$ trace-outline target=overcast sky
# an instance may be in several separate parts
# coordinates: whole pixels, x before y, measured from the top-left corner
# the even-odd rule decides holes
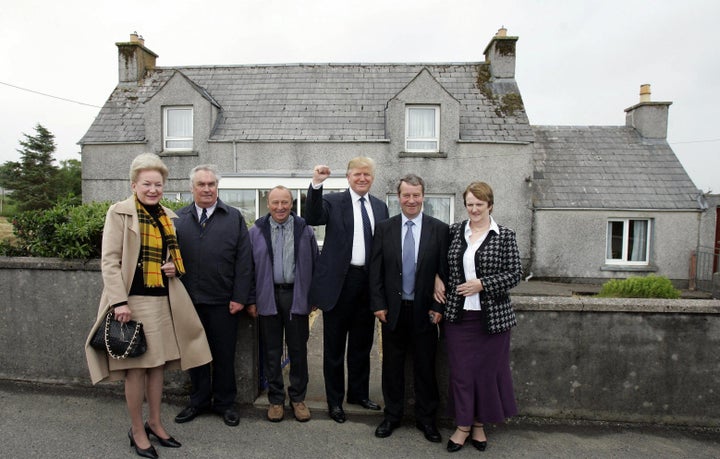
[[[640,84],[652,84],[652,101],[671,101],[667,139],[698,188],[720,194],[720,24],[720,4],[717,0],[653,1],[619,0],[592,1],[574,0],[369,0],[355,1],[333,0],[200,0],[184,1],[26,0],[5,3],[0,14],[0,162],[19,159],[19,141],[39,122],[56,135],[57,159],[80,159],[78,142],[119,80],[116,42],[126,42],[134,30],[144,37],[146,46],[159,55],[157,66],[341,62],[482,62],[485,47],[498,28],[505,26],[510,36],[518,36],[516,78],[532,125],[625,125],[624,109],[638,103]],[[84,105],[28,92],[10,85],[90,105]]]

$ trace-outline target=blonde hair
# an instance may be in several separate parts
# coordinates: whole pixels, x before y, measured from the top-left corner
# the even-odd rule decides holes
[[[131,164],[129,176],[131,183],[135,183],[137,180],[140,172],[146,170],[158,171],[163,177],[163,182],[165,182],[170,172],[159,156],[153,153],[143,153],[134,158]]]
[[[372,158],[366,157],[355,157],[349,161],[347,168],[346,174],[349,174],[352,169],[367,168],[370,170],[371,177],[375,175],[375,162]]]

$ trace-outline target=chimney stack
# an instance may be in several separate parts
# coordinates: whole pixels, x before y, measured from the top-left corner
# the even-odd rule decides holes
[[[515,78],[515,69],[516,43],[519,37],[513,36],[507,36],[507,29],[503,26],[498,31],[484,50],[485,62],[490,64],[490,70],[492,78]]]
[[[635,128],[642,137],[649,139],[667,139],[667,131],[669,107],[673,102],[651,102],[651,95],[650,84],[642,84],[640,87],[640,103],[625,109],[626,115],[626,126]]]
[[[118,57],[119,79],[119,83],[135,83],[143,79],[146,71],[154,69],[158,55],[153,52],[144,46],[144,39],[136,32],[130,33],[130,42],[120,42],[116,43],[118,50]]]

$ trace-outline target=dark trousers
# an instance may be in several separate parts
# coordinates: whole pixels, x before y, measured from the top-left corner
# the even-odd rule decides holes
[[[288,396],[292,402],[299,402],[304,401],[306,395],[308,380],[307,343],[309,336],[309,324],[307,315],[290,314],[294,294],[292,288],[281,288],[275,287],[275,298],[278,314],[267,316],[258,316],[260,334],[263,345],[264,372],[269,384],[268,391],[268,399],[271,404],[284,404],[285,396],[283,375],[282,371],[283,339],[284,335],[287,346],[290,363]]]
[[[237,393],[235,369],[235,355],[238,327],[238,314],[229,314],[229,303],[222,305],[196,305],[197,312],[206,334],[213,360],[208,364],[198,367],[189,370],[192,387],[190,398],[190,405],[203,409],[210,408],[221,413],[234,405]]]
[[[323,312],[323,331],[324,345],[323,368],[327,402],[329,407],[342,406],[345,393],[345,351],[347,343],[347,356],[348,378],[347,399],[350,403],[369,398],[370,353],[372,348],[375,317],[369,307],[368,280],[367,273],[362,269],[351,267],[348,272],[338,301],[332,310]]]
[[[434,424],[437,410],[439,405],[439,394],[435,370],[435,365],[438,336],[436,327],[421,333],[416,333],[414,329],[413,308],[410,304],[402,307],[395,330],[390,330],[384,325],[382,329],[382,346],[383,350],[382,373],[382,387],[385,406],[385,418],[393,422],[400,422],[403,416],[405,401],[405,365],[408,354],[412,358],[415,396],[415,418],[423,424]]]

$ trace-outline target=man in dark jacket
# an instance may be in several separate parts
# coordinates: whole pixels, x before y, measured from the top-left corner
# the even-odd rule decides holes
[[[190,174],[194,203],[179,210],[176,225],[178,240],[187,272],[181,279],[192,299],[206,333],[213,359],[212,363],[189,370],[192,387],[189,405],[176,416],[175,421],[179,423],[191,421],[199,414],[206,411],[212,411],[223,416],[224,422],[232,427],[239,424],[239,416],[234,406],[237,393],[235,370],[235,354],[238,326],[238,314],[248,302],[252,280],[250,244],[247,228],[243,217],[239,211],[218,199],[218,183],[220,178],[214,165],[202,165],[194,168]]]
[[[311,418],[309,410],[304,402],[307,390],[308,378],[307,343],[309,336],[309,315],[312,309],[308,299],[309,290],[318,249],[313,229],[301,218],[292,212],[293,200],[291,191],[281,185],[270,190],[267,201],[269,212],[266,216],[259,218],[249,230],[252,249],[255,283],[248,310],[252,316],[257,315],[263,354],[264,373],[269,383],[268,392],[269,409],[266,417],[272,422],[280,422],[284,416],[285,393],[281,361],[283,353],[283,335],[286,343],[290,364],[288,393],[295,418],[302,423]]]
[[[380,410],[379,405],[369,399],[370,354],[372,347],[375,319],[370,309],[368,289],[368,268],[372,242],[372,233],[376,223],[388,218],[388,209],[384,202],[369,194],[374,179],[375,163],[371,158],[359,157],[349,161],[346,174],[350,189],[340,193],[323,194],[322,184],[330,175],[330,168],[322,164],[315,167],[305,206],[305,218],[309,225],[326,225],[326,234],[310,289],[310,303],[323,310],[323,367],[326,395],[330,417],[338,423],[345,423],[346,417],[342,405],[345,394],[345,353],[347,345],[347,402],[372,410]]]

